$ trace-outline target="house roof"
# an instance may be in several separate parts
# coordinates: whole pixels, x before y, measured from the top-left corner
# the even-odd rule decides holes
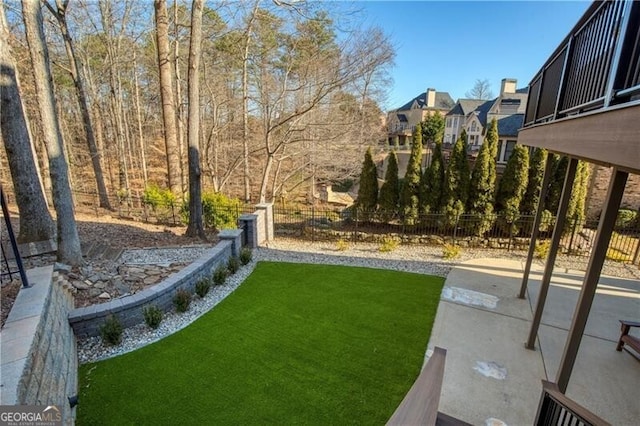
[[[466,116],[480,106],[487,102],[486,100],[472,99],[459,99],[453,108],[446,114],[447,116],[452,115],[461,115]]]
[[[501,118],[497,121],[498,127],[498,134],[501,136],[517,136],[518,130],[522,127],[524,118],[524,114],[515,114]]]
[[[448,110],[452,108],[455,103],[451,97],[448,92],[436,92],[435,102],[435,106],[432,108],[439,109]],[[417,102],[418,107],[422,109],[426,109],[426,92],[423,92],[418,96],[399,108],[398,107],[397,111],[401,111],[410,110],[415,102]]]
[[[476,108],[473,112],[477,114],[480,122],[483,127],[486,127],[487,123],[487,115],[490,110],[494,104],[496,100],[494,99],[495,100],[491,100],[485,101]]]

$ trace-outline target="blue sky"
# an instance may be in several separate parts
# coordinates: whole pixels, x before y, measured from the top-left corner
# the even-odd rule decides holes
[[[396,49],[396,64],[392,71],[394,83],[383,109],[397,108],[432,86],[439,91],[448,91],[454,100],[465,96],[465,92],[471,89],[476,79],[489,79],[493,93],[498,95],[501,78],[517,78],[519,87],[525,87],[544,62],[590,5],[588,1],[451,1],[444,2],[429,1],[364,1],[359,4],[363,9],[367,24],[381,26],[390,37]]]

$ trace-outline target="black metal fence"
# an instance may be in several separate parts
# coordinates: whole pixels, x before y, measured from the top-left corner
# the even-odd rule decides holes
[[[188,217],[180,201],[167,205],[153,206],[145,201],[144,197],[140,194],[121,196],[108,196],[110,205],[113,210],[113,214],[120,218],[170,226],[179,226],[186,225]],[[205,227],[213,227],[213,217],[218,216],[230,217],[235,224],[239,216],[246,213],[251,213],[255,212],[255,206],[238,203],[233,205],[223,206],[206,206],[204,210],[205,220]],[[105,212],[100,209],[98,195],[94,193],[73,191],[74,206],[93,211],[98,217]],[[211,217],[207,221],[207,216]]]
[[[342,241],[380,243],[389,238],[394,239],[404,244],[427,244],[438,245],[450,243],[465,247],[478,247],[511,250],[524,250],[528,249],[535,216],[528,215],[522,216],[514,223],[510,223],[505,216],[499,215],[488,217],[465,214],[453,218],[441,213],[422,215],[410,225],[398,219],[383,220],[376,214],[359,212],[354,209],[334,210],[309,207],[297,208],[274,207],[274,233],[278,236],[307,239],[313,241]],[[640,255],[640,229],[636,223],[630,224],[626,223],[618,225],[612,237],[607,255],[609,259],[624,262],[638,263]],[[567,221],[560,244],[562,253],[568,254],[588,256],[594,242],[598,223],[594,221]],[[551,237],[555,217],[546,217],[540,227],[540,251],[543,252]]]

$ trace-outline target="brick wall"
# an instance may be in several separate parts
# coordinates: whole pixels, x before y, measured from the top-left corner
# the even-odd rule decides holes
[[[590,184],[588,189],[586,206],[588,211],[586,213],[587,219],[597,219],[603,207],[612,171],[611,168],[600,166],[593,166],[590,178]],[[625,192],[621,204],[621,208],[627,208],[637,210],[640,206],[640,175],[636,175],[630,174],[625,188]]]
[[[27,276],[31,287],[21,289],[0,336],[2,372],[1,405],[55,405],[61,412],[64,424],[72,425],[75,420],[75,410],[70,407],[68,397],[77,395],[77,356],[76,339],[66,317],[75,305],[70,284],[53,271],[53,266],[30,269]]]

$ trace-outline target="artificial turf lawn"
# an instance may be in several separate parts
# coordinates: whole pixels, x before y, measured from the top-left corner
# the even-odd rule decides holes
[[[384,424],[399,404],[420,371],[444,280],[438,277],[384,270],[338,266],[261,262],[243,284],[216,307],[185,329],[149,346],[109,360],[81,366],[79,371],[80,389],[77,424],[134,424],[202,424]]]

